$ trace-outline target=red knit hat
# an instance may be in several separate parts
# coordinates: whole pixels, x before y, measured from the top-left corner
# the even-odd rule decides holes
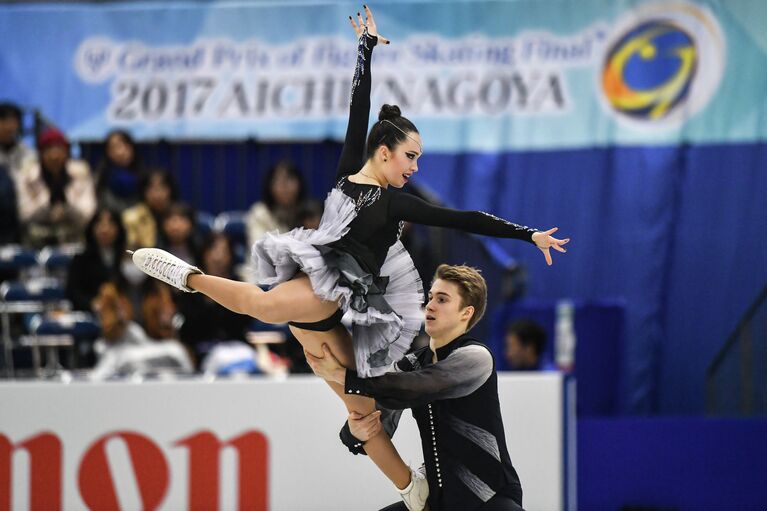
[[[55,128],[47,128],[40,135],[37,142],[38,150],[42,150],[50,146],[57,145],[69,146],[69,142],[63,132]]]

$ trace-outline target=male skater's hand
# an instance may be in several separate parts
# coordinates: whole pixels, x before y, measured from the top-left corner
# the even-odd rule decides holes
[[[372,12],[368,6],[363,5],[366,17],[364,21],[360,13],[357,13],[357,20],[356,23],[352,16],[349,16],[350,23],[354,29],[357,36],[359,38],[363,32],[364,28],[367,27],[369,36],[378,37],[379,41],[384,44],[390,44],[389,40],[378,34],[377,27]]]
[[[317,357],[304,350],[305,356],[308,363],[316,375],[328,381],[335,382],[341,385],[345,385],[345,378],[346,370],[330,350],[327,344],[322,344],[323,358]]]
[[[351,412],[348,418],[348,422],[350,431],[354,437],[362,442],[366,442],[371,438],[379,434],[382,428],[382,424],[380,420],[381,414],[381,410],[377,410],[365,416],[362,415],[356,412]]]
[[[547,264],[552,265],[553,263],[550,252],[550,247],[560,252],[564,253],[567,251],[562,246],[569,242],[570,238],[562,239],[557,239],[551,236],[551,235],[559,229],[556,227],[542,232],[537,232],[532,235],[532,240],[543,253]]]

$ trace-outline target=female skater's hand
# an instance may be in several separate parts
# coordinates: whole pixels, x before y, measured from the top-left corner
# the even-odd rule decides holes
[[[546,261],[548,265],[552,265],[553,263],[549,248],[553,248],[560,252],[564,253],[567,251],[562,246],[569,242],[569,238],[563,240],[554,238],[551,235],[559,229],[555,226],[554,228],[541,232],[537,232],[532,235],[532,240],[543,253]]]
[[[366,442],[371,438],[377,435],[381,432],[382,426],[380,419],[381,411],[377,410],[365,416],[364,416],[356,412],[351,412],[348,418],[348,420],[350,431],[354,437],[362,442]]]
[[[345,374],[346,370],[340,363],[330,350],[326,343],[322,345],[323,353],[323,357],[319,358],[304,350],[305,356],[308,363],[316,375],[326,380],[338,383],[344,386],[345,382]]]
[[[367,27],[369,36],[377,37],[381,43],[390,44],[390,41],[379,34],[378,33],[374,18],[372,12],[368,6],[364,4],[365,18],[364,22],[360,12],[357,13],[357,19],[356,23],[352,16],[349,16],[350,22],[358,38],[362,35],[364,28]]]

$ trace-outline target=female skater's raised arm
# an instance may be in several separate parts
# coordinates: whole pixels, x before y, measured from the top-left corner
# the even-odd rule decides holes
[[[352,84],[349,118],[344,144],[338,166],[336,179],[355,173],[363,166],[365,158],[364,151],[369,119],[371,84],[371,76],[370,67],[373,48],[380,40],[388,44],[385,38],[378,36],[374,18],[369,8],[365,7],[367,23],[363,23],[360,13],[356,22],[350,15],[349,19],[358,37],[357,62]]]

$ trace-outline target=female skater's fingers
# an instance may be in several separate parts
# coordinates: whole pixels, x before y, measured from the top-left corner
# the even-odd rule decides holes
[[[544,232],[545,234],[550,235],[557,231],[558,229],[558,227],[554,227]]]
[[[553,263],[550,253],[550,250],[547,248],[543,248],[545,249],[541,249],[544,254],[547,265],[551,266]]]
[[[391,41],[386,38],[382,36],[378,33],[377,26],[372,12],[370,8],[366,5],[363,6],[366,16],[366,25],[368,28],[369,35],[378,37],[379,42],[383,44],[390,44]]]
[[[349,21],[355,32],[355,33],[358,37],[360,36],[362,32],[362,28],[357,25],[357,24],[352,17],[353,16],[349,16]]]
[[[361,12],[357,12],[357,20],[360,27],[362,29],[365,25],[364,21],[360,13]]]

